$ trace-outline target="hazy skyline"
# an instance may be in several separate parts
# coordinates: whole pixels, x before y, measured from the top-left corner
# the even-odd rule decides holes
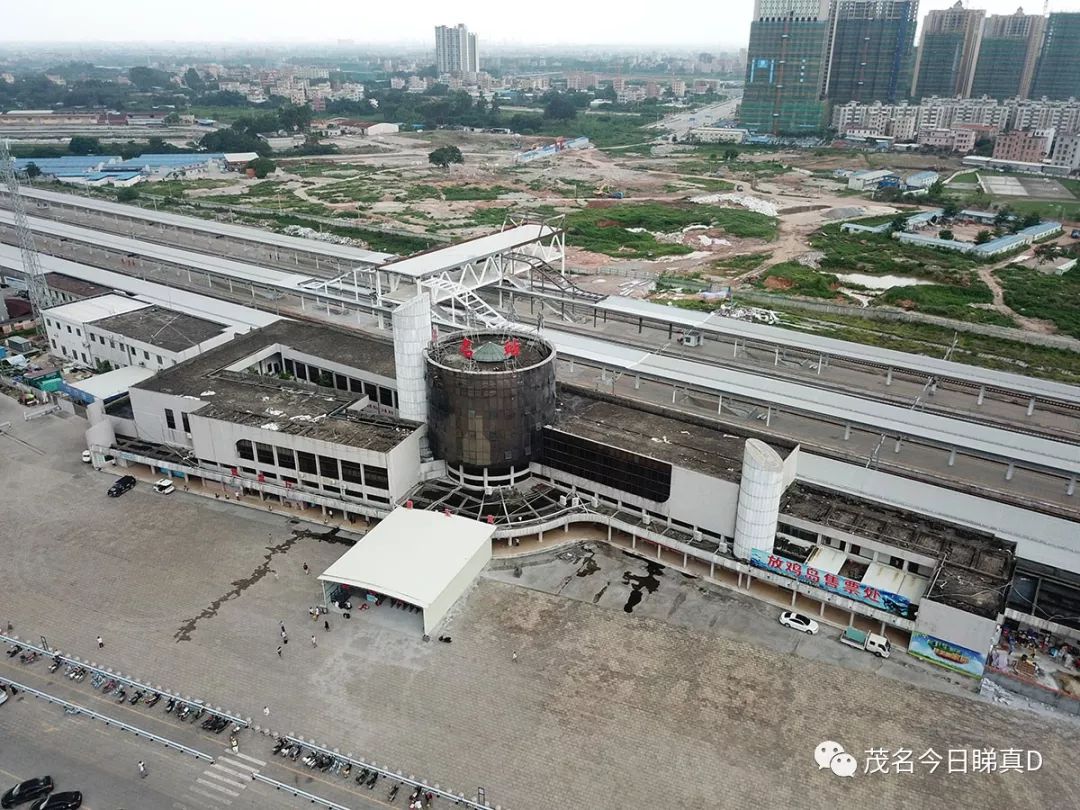
[[[513,6],[494,0],[466,0],[453,4],[428,0],[412,0],[407,7],[327,0],[309,7],[275,0],[189,0],[180,6],[149,6],[142,0],[100,0],[89,9],[82,0],[47,0],[38,4],[21,2],[7,9],[0,41],[7,43],[58,42],[89,44],[96,42],[156,43],[161,42],[331,42],[347,38],[357,45],[404,44],[434,46],[434,25],[463,23],[480,36],[481,48],[510,44],[547,46],[622,45],[662,48],[667,47],[738,48],[746,45],[753,9],[753,0],[684,0],[674,6],[650,6],[649,14],[635,14],[628,5],[607,2],[572,6],[524,4]],[[1019,0],[987,0],[964,3],[968,7],[986,9],[988,13],[1005,14],[1016,12]],[[1080,11],[1080,0],[1051,0],[1050,11]],[[919,13],[952,6],[956,0],[922,0]],[[1043,4],[1037,0],[1028,0],[1026,11],[1037,14]]]

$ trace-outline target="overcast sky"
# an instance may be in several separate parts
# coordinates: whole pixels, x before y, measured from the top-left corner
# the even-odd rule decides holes
[[[290,0],[187,0],[177,3],[140,0],[6,0],[0,42],[65,41],[87,43],[92,41],[127,42],[259,42],[284,41],[329,42],[349,38],[358,44],[434,43],[433,26],[463,22],[480,36],[481,46],[517,43],[541,45],[621,44],[648,46],[742,47],[747,41],[754,0],[677,0],[667,3],[597,0],[575,3],[528,2],[500,0],[409,0],[400,3],[381,0],[317,0],[309,3]],[[967,5],[994,13],[1014,13],[1020,0],[968,0]],[[1050,0],[1051,11],[1080,11],[1080,0]],[[920,12],[952,6],[956,0],[922,0]],[[1038,12],[1042,0],[1026,0],[1027,11]]]

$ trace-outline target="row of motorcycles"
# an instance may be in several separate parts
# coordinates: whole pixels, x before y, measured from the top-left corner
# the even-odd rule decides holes
[[[307,752],[302,744],[290,742],[286,737],[278,737],[273,748],[274,754],[293,761],[299,761],[309,768],[347,779],[352,776],[353,763],[313,750]],[[361,766],[355,778],[355,783],[373,790],[381,775],[381,771]],[[433,797],[431,792],[425,794],[418,786],[409,800],[409,808],[430,808]],[[399,792],[401,784],[396,782],[391,787],[387,795],[387,801],[393,803]]]
[[[85,666],[65,662],[58,653],[53,658],[48,669],[52,674],[64,667],[63,675],[76,682],[82,682],[90,674],[91,685],[103,694],[114,698],[118,704],[154,706],[163,699],[163,695],[155,691],[136,688],[131,684],[98,672],[91,673]],[[347,779],[352,777],[353,763],[313,750],[306,752],[304,746],[279,736],[274,746],[273,753],[293,761],[300,761],[309,768]],[[165,704],[165,713],[174,715],[178,721],[195,722],[202,718],[201,728],[219,735],[234,721],[211,712],[208,717],[204,706],[169,697]],[[412,810],[426,810],[432,806],[433,794],[417,786],[410,796],[408,806]],[[381,771],[361,766],[354,782],[372,791],[379,780]],[[41,657],[36,650],[26,650],[16,643],[6,651],[9,658],[18,657],[23,664],[33,663]],[[395,781],[387,795],[387,802],[394,803],[402,784]],[[235,752],[237,748],[236,734],[243,728],[238,724],[234,724],[230,734],[230,744]],[[394,606],[406,607],[405,602]]]

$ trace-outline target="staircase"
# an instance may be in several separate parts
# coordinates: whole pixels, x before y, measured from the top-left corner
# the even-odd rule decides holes
[[[528,254],[515,252],[507,255],[514,261],[529,265],[533,286],[541,288],[550,286],[555,288],[571,298],[575,298],[592,302],[598,302],[606,296],[588,291],[579,287],[541,258]]]

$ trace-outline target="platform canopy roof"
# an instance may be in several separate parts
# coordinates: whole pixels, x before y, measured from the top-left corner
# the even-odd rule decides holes
[[[426,609],[445,592],[459,573],[484,546],[489,546],[496,526],[463,517],[428,511],[401,507],[392,512],[319,576],[320,580],[361,588],[398,599]]]

